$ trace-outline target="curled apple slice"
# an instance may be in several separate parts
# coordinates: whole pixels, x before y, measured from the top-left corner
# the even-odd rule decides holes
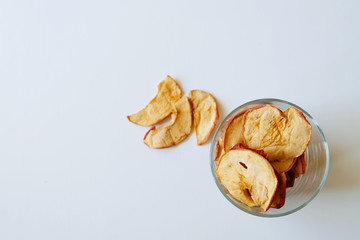
[[[256,106],[246,110],[239,112],[233,116],[230,120],[229,119],[225,125],[224,123],[224,129],[223,146],[225,151],[227,151],[234,147],[236,144],[240,144],[245,145],[245,143],[243,133],[244,115],[247,111],[263,107],[265,105],[259,105],[261,106]]]
[[[262,149],[267,153],[270,161],[276,161],[274,160],[283,161],[295,158],[301,155],[306,149],[311,137],[311,124],[308,123],[302,112],[293,107],[288,108],[283,114],[279,109],[270,105],[266,105],[260,108],[247,111],[244,116],[243,132],[245,144],[250,148],[255,149]]]
[[[196,135],[197,140],[197,144],[200,145],[204,144],[208,139],[211,133],[215,127],[218,121],[219,116],[217,103],[215,99],[211,94],[204,91],[198,90],[192,90],[189,94],[190,99],[192,103],[193,109],[194,124]]]
[[[167,148],[175,145],[182,141],[190,134],[192,126],[192,111],[190,102],[187,97],[182,97],[179,101],[175,103],[174,108],[172,115],[172,123],[164,128],[156,129],[153,127],[147,132],[144,138],[144,142],[148,147],[153,148]]]
[[[244,144],[243,135],[243,120],[244,112],[241,112],[233,117],[228,124],[226,129],[225,129],[223,141],[223,146],[225,151],[226,151],[230,150],[233,146],[239,143],[240,144]]]
[[[216,143],[213,154],[214,156],[214,161],[217,162],[219,161],[221,157],[225,152],[222,146],[222,142],[220,139],[217,141],[217,145]]]
[[[167,76],[163,81],[159,83],[158,88],[158,92],[156,96],[151,100],[147,106],[138,112],[134,114],[127,116],[129,121],[142,126],[150,126],[155,124],[159,122],[171,114],[173,109],[172,105],[181,98],[182,92],[176,81],[169,76]]]
[[[253,151],[246,149],[235,149],[227,152],[222,156],[216,170],[216,174],[220,182],[230,193],[233,197],[246,204],[249,206],[260,206],[265,213],[269,208],[277,188],[278,180],[272,167],[266,159]]]

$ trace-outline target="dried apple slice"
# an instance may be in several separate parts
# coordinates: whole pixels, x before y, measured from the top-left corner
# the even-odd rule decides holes
[[[292,168],[296,161],[296,158],[292,158],[284,161],[272,161],[271,164],[276,171],[276,172],[281,173],[289,171]]]
[[[222,156],[216,170],[216,174],[220,183],[226,187],[233,197],[246,204],[249,206],[255,206],[259,205],[264,212],[266,212],[270,206],[277,188],[278,180],[272,167],[266,159],[253,151],[246,149],[235,149],[227,152]]]
[[[149,103],[145,108],[134,114],[127,116],[128,120],[133,123],[143,126],[150,126],[155,124],[159,122],[171,114],[173,109],[172,105],[181,98],[182,92],[176,81],[169,76],[167,76],[163,81],[159,83],[158,88],[158,92],[156,96]]]
[[[211,133],[215,127],[218,121],[219,116],[217,103],[215,99],[211,94],[204,91],[198,90],[192,90],[189,94],[190,99],[192,103],[193,109],[194,124],[196,135],[197,140],[197,144],[200,145],[204,144],[208,139]]]
[[[259,150],[251,149],[246,147],[242,144],[240,143],[238,143],[234,145],[231,149],[231,150],[242,149],[247,149],[252,151],[262,156],[266,159],[267,159],[267,155],[263,150]]]
[[[275,208],[278,209],[282,207],[285,203],[286,193],[286,177],[285,173],[278,173],[276,174],[278,181],[278,186],[274,196],[274,198],[271,204],[271,208]]]
[[[224,150],[226,151],[230,150],[233,146],[239,143],[244,145],[243,136],[243,120],[244,112],[240,112],[242,113],[237,114],[231,119],[226,128],[224,133],[223,144]]]
[[[311,137],[311,124],[309,124],[303,114],[298,110],[293,107],[291,107],[283,113],[278,109],[270,105],[266,105],[263,107],[247,111],[244,116],[243,132],[245,144],[250,148],[255,149],[262,149],[269,155],[269,161],[286,161],[284,160],[295,158],[301,155],[306,149]]]
[[[234,146],[239,143],[243,145],[245,145],[245,143],[243,133],[243,129],[244,119],[243,117],[246,112],[252,109],[255,109],[263,107],[265,105],[259,105],[261,106],[256,106],[246,110],[239,112],[233,117],[224,124],[225,126],[223,141],[224,150],[226,151],[230,150]]]
[[[182,141],[191,133],[192,123],[192,110],[190,102],[187,97],[183,97],[177,102],[176,102],[174,106],[175,108],[172,114],[172,123],[164,128],[156,129],[153,126],[146,134],[144,138],[144,142],[148,147],[153,148],[167,148],[175,145]]]
[[[306,119],[303,113],[295,108],[290,106],[283,114],[284,118],[287,119],[286,127],[282,134],[288,144],[284,144],[284,155],[289,156],[298,157],[304,153],[310,141],[311,137],[311,131],[312,127],[310,123]]]

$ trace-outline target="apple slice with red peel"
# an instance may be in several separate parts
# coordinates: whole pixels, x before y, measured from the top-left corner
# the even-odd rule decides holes
[[[244,111],[234,116],[229,122],[226,128],[224,133],[223,144],[224,150],[227,151],[231,149],[232,147],[238,143],[244,144],[243,137],[242,128],[243,130],[243,117]]]
[[[215,172],[219,181],[231,194],[235,198],[249,206],[259,206],[265,213],[269,208],[277,188],[278,181],[274,171],[267,159],[255,152],[248,149],[235,149],[227,152],[221,157]]]
[[[278,186],[273,200],[271,204],[271,208],[275,208],[278,209],[282,207],[285,203],[286,193],[286,180],[287,182],[286,174],[284,173],[276,173],[276,174],[278,181]]]
[[[288,108],[283,114],[278,108],[270,105],[266,105],[260,108],[250,110],[245,113],[243,117],[243,132],[245,145],[253,149],[262,149],[268,154],[270,162],[277,160],[278,161],[283,161],[289,159],[295,158],[304,153],[311,137],[311,125],[306,119],[302,112],[293,107]]]
[[[224,150],[227,151],[231,149],[234,145],[239,143],[245,145],[243,133],[243,123],[244,125],[243,117],[244,115],[247,111],[257,109],[262,107],[265,105],[259,105],[261,106],[256,106],[243,111],[239,112],[232,117],[225,125],[223,142]]]
[[[190,100],[192,104],[193,110],[193,115],[195,131],[197,140],[197,144],[200,145],[204,144],[209,138],[211,133],[215,127],[218,121],[219,116],[217,103],[214,97],[209,93],[204,91],[198,90],[192,90],[189,94]]]
[[[190,102],[187,97],[184,97],[174,104],[174,111],[172,115],[173,122],[169,125],[163,128],[157,129],[153,126],[146,134],[144,138],[144,142],[148,147],[153,148],[167,148],[175,145],[182,141],[191,133],[192,125],[192,111]]]
[[[257,153],[267,159],[268,156],[267,155],[263,150],[257,150],[245,147],[243,144],[239,143],[235,144],[231,149],[232,150],[243,149],[247,149]]]
[[[158,84],[158,92],[156,96],[151,100],[147,106],[138,112],[134,114],[127,116],[129,121],[138,125],[145,126],[150,126],[155,124],[159,122],[164,119],[172,113],[173,109],[173,104],[181,98],[182,92],[179,86],[174,79],[173,80],[170,76],[166,76],[164,80]]]

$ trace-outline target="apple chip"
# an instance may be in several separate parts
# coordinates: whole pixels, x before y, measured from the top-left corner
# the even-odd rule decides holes
[[[286,177],[285,173],[278,173],[276,174],[278,181],[278,186],[274,196],[274,198],[271,204],[271,208],[275,208],[278,209],[282,207],[285,203],[286,193]]]
[[[172,115],[172,123],[164,128],[156,129],[154,127],[150,129],[144,138],[144,142],[148,147],[153,148],[167,148],[175,145],[182,141],[191,133],[192,123],[192,111],[190,102],[187,97],[182,97],[179,101],[175,103],[174,108]]]
[[[251,149],[246,147],[242,144],[240,143],[238,143],[232,147],[231,150],[243,149],[247,149],[252,151],[262,156],[266,159],[267,159],[267,155],[263,150],[259,150]]]
[[[216,170],[216,174],[220,183],[225,186],[233,197],[246,204],[249,206],[260,206],[263,211],[266,212],[270,206],[277,188],[278,181],[274,171],[269,162],[262,156],[248,149],[235,149],[227,152],[222,156]]]
[[[231,119],[226,128],[224,132],[223,145],[225,151],[226,151],[230,150],[233,146],[239,143],[244,145],[243,136],[243,120],[244,112],[240,112],[242,113],[237,114]]]
[[[243,117],[246,112],[252,109],[256,109],[265,106],[263,105],[259,105],[261,106],[256,106],[246,110],[239,112],[233,117],[224,124],[225,128],[224,133],[223,144],[225,152],[226,151],[230,150],[234,146],[239,143],[240,144],[245,145],[245,143],[243,133],[243,129],[244,119]]]
[[[212,95],[204,91],[198,90],[192,90],[189,94],[190,99],[192,103],[193,109],[194,124],[196,135],[197,140],[197,144],[200,145],[204,144],[208,139],[211,133],[216,125],[218,121],[219,114],[218,113],[218,109],[216,101]]]
[[[142,126],[150,126],[155,124],[159,122],[168,116],[172,113],[173,109],[172,105],[181,98],[182,92],[176,81],[169,76],[167,76],[163,81],[159,83],[158,88],[158,92],[156,96],[150,102],[145,108],[136,113],[132,115],[127,116],[129,121]]]
[[[296,161],[296,158],[292,158],[294,159],[290,159],[283,161],[272,161],[271,164],[276,171],[276,172],[281,173],[289,171],[292,168]]]
[[[250,148],[263,150],[269,155],[269,161],[286,161],[284,160],[295,158],[301,155],[306,149],[311,137],[311,124],[308,123],[302,112],[293,107],[288,108],[283,114],[279,109],[270,105],[265,105],[263,107],[247,111],[244,116],[243,131],[245,144]]]

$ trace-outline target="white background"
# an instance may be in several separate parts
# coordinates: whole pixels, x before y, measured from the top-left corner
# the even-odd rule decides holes
[[[11,1],[1,0],[0,5],[0,239],[52,239],[255,239],[353,239],[357,237],[360,193],[359,115],[360,45],[360,1],[127,1],[115,0]],[[168,74],[177,79],[185,95],[194,88],[209,91],[216,97],[220,106],[220,120],[236,106],[258,98],[273,97],[288,100],[304,108],[319,122],[329,142],[331,162],[328,178],[322,191],[307,207],[292,215],[275,219],[265,219],[249,215],[235,208],[219,192],[211,175],[209,163],[210,143],[197,147],[194,133],[178,146],[162,150],[151,150],[141,140],[148,129],[129,123],[125,116],[140,110],[157,93],[156,85]]]

